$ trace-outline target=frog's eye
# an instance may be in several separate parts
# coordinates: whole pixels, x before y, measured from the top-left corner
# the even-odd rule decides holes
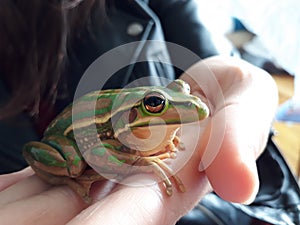
[[[165,105],[166,101],[164,96],[158,93],[148,93],[144,98],[143,103],[146,110],[151,113],[160,113],[165,107]]]

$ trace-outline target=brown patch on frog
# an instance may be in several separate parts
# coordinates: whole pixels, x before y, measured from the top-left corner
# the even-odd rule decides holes
[[[106,108],[110,106],[111,106],[112,102],[113,101],[109,98],[100,98],[96,103],[96,108],[98,109],[102,108]]]
[[[140,139],[144,139],[148,140],[151,136],[152,132],[150,128],[150,126],[146,126],[141,129],[136,128],[131,130],[132,134],[137,138]]]
[[[129,113],[128,120],[129,118],[129,123],[130,123],[134,122],[137,117],[137,109],[136,108],[132,108]]]
[[[109,107],[111,105],[112,101],[111,99],[107,98],[100,98],[100,99],[95,102],[96,101],[84,101],[78,102],[73,105],[73,109],[66,113],[68,113],[72,114],[72,110],[73,110],[73,113],[78,114],[83,113],[81,112],[91,111],[96,109],[100,109]]]

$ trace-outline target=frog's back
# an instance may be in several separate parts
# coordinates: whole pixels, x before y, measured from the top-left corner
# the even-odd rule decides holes
[[[94,102],[99,98],[100,100],[103,96],[102,92],[96,91],[87,94],[81,97],[77,100],[67,106],[62,112],[58,114],[54,120],[50,123],[46,130],[44,134],[44,136],[49,136],[54,134],[57,135],[64,135],[66,129],[70,128],[70,127],[74,121],[79,120],[90,118],[95,115],[95,107]]]
[[[71,125],[72,123],[72,104],[71,104],[65,108],[61,113],[57,115],[55,119],[51,122],[47,128],[44,133],[44,136],[49,136],[53,134],[58,135],[63,135],[65,129]]]
[[[44,134],[46,136],[54,134],[63,135],[67,133],[72,130],[71,125],[75,123],[80,124],[88,124],[85,122],[89,120],[92,121],[96,116],[99,121],[106,123],[110,118],[112,113],[116,111],[120,111],[125,110],[132,107],[143,98],[145,91],[149,90],[148,87],[137,87],[139,88],[124,89],[120,89],[97,91],[92,92],[85,95],[81,97],[62,111],[50,124]]]

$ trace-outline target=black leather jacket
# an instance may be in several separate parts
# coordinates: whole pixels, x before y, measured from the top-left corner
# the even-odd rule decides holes
[[[216,50],[207,31],[199,18],[196,3],[192,0],[138,0],[128,1],[120,0],[115,2],[115,9],[108,11],[108,22],[104,24],[100,23],[97,11],[93,12],[90,30],[84,32],[72,42],[68,65],[65,70],[67,87],[68,97],[57,101],[56,108],[58,112],[72,101],[78,83],[88,66],[100,56],[118,46],[133,42],[144,40],[154,40],[171,42],[191,50],[198,58],[183,59],[185,68],[178,68],[151,60],[137,63],[135,59],[141,53],[144,58],[153,57],[153,49],[142,42],[133,50],[131,55],[132,63],[118,71],[114,77],[106,82],[105,88],[115,88],[122,87],[130,82],[146,75],[150,77],[149,82],[155,81],[155,77],[164,77],[170,79],[178,77],[180,73],[194,63],[196,59],[203,58],[217,54]],[[300,203],[299,188],[275,145],[270,138],[266,151],[258,161],[258,165],[261,182],[260,191],[254,203],[248,206],[237,204],[232,204],[222,200],[214,194],[208,194],[199,204],[196,208],[178,222],[178,224],[228,224],[232,225],[239,224],[253,224],[255,219],[279,225],[288,224],[300,224]],[[21,154],[22,144],[39,138],[27,115],[21,115],[13,120],[18,123],[12,123],[8,121],[0,123],[0,174],[18,170],[26,166]],[[176,57],[166,45],[155,50],[156,57],[169,56],[171,64]],[[8,98],[9,94],[0,81],[0,103]]]
[[[91,22],[90,29],[84,31],[73,40],[69,49],[68,60],[65,70],[65,80],[62,80],[61,95],[68,95],[64,98],[58,98],[56,105],[56,111],[59,112],[67,105],[72,102],[77,85],[85,71],[97,58],[115,48],[124,44],[146,40],[168,41],[179,45],[189,49],[202,58],[217,54],[217,53],[207,31],[199,19],[194,1],[178,0],[169,0],[165,1],[157,0],[136,0],[132,1],[116,0],[113,9],[108,9],[106,23],[102,23],[103,17],[99,14],[97,10],[93,11]],[[32,125],[29,118],[25,115],[22,115],[12,121],[0,121],[0,173],[6,173],[18,170],[26,166],[26,164],[21,154],[22,145],[31,140],[38,140],[39,136]],[[141,63],[134,63],[135,56],[141,54],[138,49],[143,49],[144,58],[152,57],[151,48],[146,46],[141,42],[137,49],[133,50],[131,54],[126,54],[133,63],[124,68],[105,84],[105,88],[117,88],[122,87],[132,81],[144,76],[148,76],[152,78],[159,77],[164,77],[172,80],[181,73],[177,69],[164,64],[154,62],[151,60]],[[0,103],[8,100],[9,94],[4,85],[0,79]],[[167,55],[171,58],[176,56],[170,56],[168,49],[162,46],[157,49],[155,53],[157,57]],[[104,72],[100,71],[96,76],[98,80],[102,79]],[[187,67],[195,62],[191,60],[187,60],[186,67]],[[153,82],[157,79],[148,79],[153,84],[158,84]],[[90,87],[86,87],[88,93]],[[115,57],[112,61],[116,61]]]

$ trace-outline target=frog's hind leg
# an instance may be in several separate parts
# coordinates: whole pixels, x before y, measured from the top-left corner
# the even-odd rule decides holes
[[[57,176],[74,176],[74,173],[70,173],[70,168],[68,168],[68,164],[70,164],[61,152],[61,151],[48,144],[41,142],[29,142],[24,146],[23,150],[23,154],[25,158],[29,165],[39,171],[43,171],[46,173],[51,174]],[[79,173],[86,166],[84,165],[79,165]]]
[[[47,183],[54,185],[66,185],[68,186],[78,195],[87,203],[91,203],[92,198],[91,200],[90,194],[89,194],[92,183],[102,180],[102,177],[94,171],[93,175],[92,173],[82,174],[80,177],[74,178],[69,177],[65,176],[57,176],[46,172],[36,168],[33,164],[32,166],[31,166],[36,173],[38,177],[39,177]]]
[[[85,201],[89,201],[89,191],[91,184],[97,180],[101,180],[101,177],[97,176],[97,174],[92,174],[86,175],[86,164],[77,150],[71,140],[63,137],[52,136],[47,138],[47,142],[30,142],[24,146],[23,150],[23,154],[28,163],[33,169],[39,177],[40,177],[46,182],[54,185],[65,184],[67,185],[80,195]],[[89,179],[85,179],[85,177],[90,178],[90,182],[87,182]]]

